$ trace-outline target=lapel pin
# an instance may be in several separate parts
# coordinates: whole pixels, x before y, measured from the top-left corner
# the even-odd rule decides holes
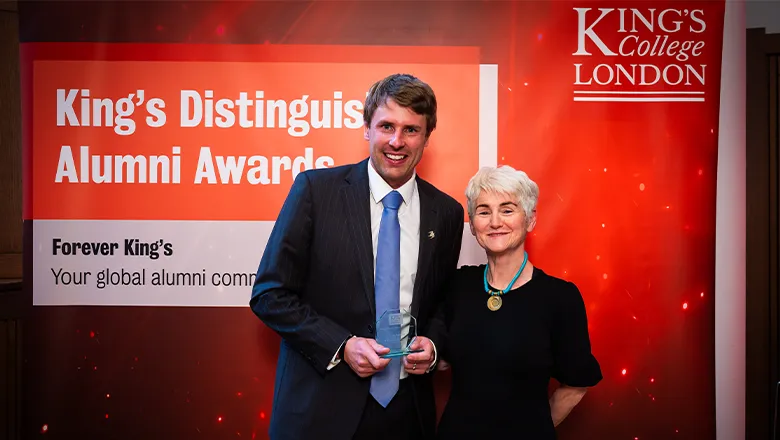
[[[432,230],[428,232],[428,236],[430,240],[431,239],[435,238],[435,234]]]

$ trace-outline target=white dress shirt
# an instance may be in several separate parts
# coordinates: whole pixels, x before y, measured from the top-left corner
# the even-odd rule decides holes
[[[411,306],[418,262],[420,231],[420,202],[416,179],[416,172],[408,181],[396,190],[401,194],[403,200],[398,212],[400,231],[400,309],[411,312]],[[368,174],[370,194],[370,209],[374,275],[376,268],[376,260],[379,230],[384,207],[381,200],[394,189],[377,173],[370,160],[368,160]],[[408,333],[409,323],[409,318],[405,317],[402,328],[402,335]],[[335,355],[327,369],[335,367],[340,361]],[[400,378],[407,378],[408,373],[402,368]]]
[[[415,173],[407,182],[396,190],[401,194],[403,201],[398,211],[398,217],[400,228],[400,309],[410,312],[417,269],[419,246],[420,216],[420,204]],[[368,173],[370,192],[370,207],[374,273],[375,274],[379,230],[384,207],[382,199],[394,189],[377,173],[369,159],[368,164]],[[409,326],[409,317],[405,316],[402,327],[401,335],[407,334]],[[400,378],[405,378],[408,374],[402,369]]]

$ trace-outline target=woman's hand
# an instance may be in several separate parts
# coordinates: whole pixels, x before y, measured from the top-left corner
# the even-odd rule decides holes
[[[562,384],[553,394],[550,400],[551,415],[553,422],[556,427],[566,418],[571,411],[580,401],[587,391],[587,388],[575,387],[570,387]]]

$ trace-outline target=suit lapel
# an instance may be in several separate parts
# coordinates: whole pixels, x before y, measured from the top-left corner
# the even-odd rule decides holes
[[[417,273],[413,290],[413,298],[411,307],[413,316],[417,316],[422,298],[423,293],[422,288],[424,286],[427,276],[431,270],[431,261],[434,248],[437,241],[436,234],[437,213],[435,197],[426,183],[418,178],[418,190],[420,201],[420,224],[419,249],[417,269]]]
[[[342,193],[343,201],[346,207],[350,235],[356,247],[356,262],[359,266],[365,294],[372,314],[375,314],[374,282],[373,265],[373,251],[371,229],[369,197],[369,188],[367,168],[367,159],[354,166],[347,178],[347,184]]]

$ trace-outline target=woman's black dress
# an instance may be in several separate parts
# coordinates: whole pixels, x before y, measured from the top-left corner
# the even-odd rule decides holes
[[[510,439],[554,440],[556,436],[550,412],[548,388],[551,377],[568,386],[587,387],[596,385],[602,378],[600,367],[591,351],[585,306],[580,293],[574,284],[549,275],[534,267],[532,279],[525,284],[504,294],[502,308],[491,312],[487,306],[488,294],[484,291],[483,274],[485,265],[460,267],[448,293],[446,319],[449,335],[442,357],[451,364],[453,381],[450,396],[438,429],[438,438],[442,440],[463,439]]]

